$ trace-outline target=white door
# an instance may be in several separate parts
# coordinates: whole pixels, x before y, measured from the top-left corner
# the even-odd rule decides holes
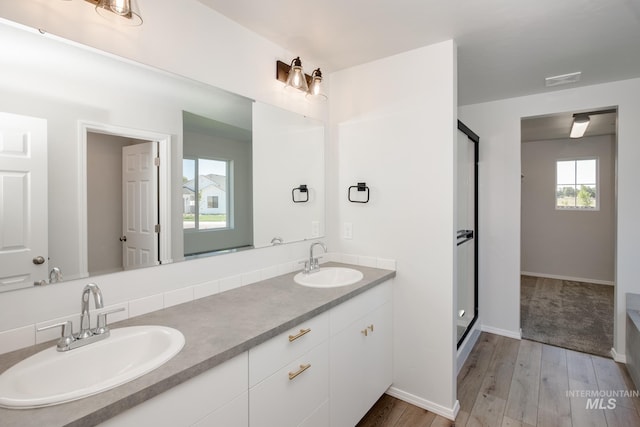
[[[156,226],[158,220],[157,168],[154,161],[157,157],[157,145],[154,141],[123,147],[123,233],[121,238],[123,245],[123,266],[124,270],[158,264],[158,236],[156,232]]]
[[[48,275],[48,224],[47,183],[47,122],[43,119],[4,113],[0,113],[0,267],[0,291],[33,286],[34,282],[46,279]]]

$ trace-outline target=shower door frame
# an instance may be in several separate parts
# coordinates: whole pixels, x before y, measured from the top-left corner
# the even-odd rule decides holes
[[[472,329],[478,318],[479,305],[478,304],[478,175],[479,153],[479,144],[480,140],[479,136],[458,119],[457,124],[457,129],[463,132],[474,144],[474,232],[473,236],[474,252],[474,265],[473,269],[474,273],[474,309],[473,318],[457,342],[457,348],[459,348]],[[458,291],[456,282],[456,293]],[[458,307],[455,308],[457,313]]]

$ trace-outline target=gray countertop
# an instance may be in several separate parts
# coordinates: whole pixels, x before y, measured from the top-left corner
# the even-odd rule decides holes
[[[161,325],[176,328],[184,334],[186,342],[180,353],[159,368],[137,379],[113,389],[69,403],[37,409],[0,409],[0,426],[93,426],[153,397],[319,314],[395,276],[395,271],[358,266],[348,266],[359,269],[365,277],[359,282],[348,286],[323,289],[300,286],[293,281],[295,273],[291,273],[197,300],[150,313],[113,324],[112,328],[140,325]],[[0,373],[22,360],[54,344],[50,342],[0,355]],[[329,262],[326,266],[343,264]]]

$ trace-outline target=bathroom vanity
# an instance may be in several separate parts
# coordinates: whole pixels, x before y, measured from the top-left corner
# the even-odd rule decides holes
[[[2,426],[87,426],[101,424],[107,426],[147,425],[162,426],[335,426],[354,425],[392,383],[392,283],[395,271],[357,266],[364,278],[353,285],[329,288],[317,288],[302,286],[294,282],[295,272],[116,323],[111,328],[140,325],[161,325],[177,329],[185,335],[186,343],[181,352],[159,368],[126,384],[90,397],[60,405],[26,410],[0,409],[0,418]],[[0,356],[0,372],[54,343],[47,343]]]

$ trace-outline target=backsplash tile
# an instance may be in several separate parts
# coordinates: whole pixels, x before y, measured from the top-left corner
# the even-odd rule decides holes
[[[212,281],[193,286],[194,292],[194,299],[202,298],[216,294],[220,292],[220,279]]]
[[[220,280],[220,292],[222,292],[240,287],[242,284],[241,276],[240,275],[236,275],[236,276],[227,277]]]
[[[184,303],[191,301],[193,301],[194,290],[192,286],[183,288],[168,292],[164,293],[164,306],[165,308]]]
[[[164,298],[162,294],[157,294],[146,297],[129,301],[129,316],[132,317],[138,316],[164,308]]]
[[[16,350],[36,344],[35,343],[35,329],[33,325],[0,332],[0,353],[4,353]]]

